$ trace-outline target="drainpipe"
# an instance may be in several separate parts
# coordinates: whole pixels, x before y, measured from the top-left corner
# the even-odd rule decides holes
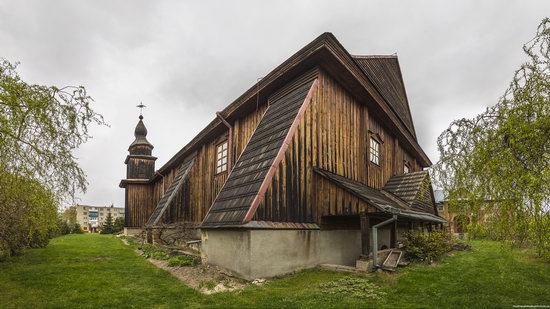
[[[233,153],[232,155],[233,149],[232,150],[233,136],[233,128],[229,122],[224,119],[220,112],[216,112],[217,117],[221,120],[228,129],[229,130],[228,137],[228,146],[227,171],[230,172],[232,168],[232,161]]]
[[[162,195],[164,195],[165,191],[164,182],[164,178],[165,176],[161,174],[157,171],[154,173],[157,174],[161,176],[162,178]],[[162,197],[163,196],[159,197],[162,198]]]
[[[380,227],[395,221],[397,220],[397,216],[395,213],[391,218],[387,220],[377,224],[372,227],[373,247],[373,267],[378,267],[377,255],[378,251],[377,246],[378,248],[377,237],[377,231],[378,227]]]

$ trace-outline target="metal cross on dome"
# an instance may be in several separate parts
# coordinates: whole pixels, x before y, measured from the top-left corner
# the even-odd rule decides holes
[[[140,104],[135,107],[141,108],[140,109],[140,116],[142,116],[142,112],[143,108],[147,107],[145,106],[147,105],[144,105],[141,101]]]

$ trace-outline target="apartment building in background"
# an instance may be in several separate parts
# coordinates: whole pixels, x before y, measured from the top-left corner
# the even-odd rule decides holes
[[[76,220],[80,225],[82,229],[87,232],[98,232],[100,231],[108,216],[108,214],[111,214],[113,222],[118,218],[123,218],[124,220],[125,215],[124,208],[115,207],[113,205],[107,206],[79,205],[75,205],[76,213]]]

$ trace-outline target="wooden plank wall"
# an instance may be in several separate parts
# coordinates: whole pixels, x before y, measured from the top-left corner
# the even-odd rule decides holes
[[[138,184],[128,184],[126,188],[126,199],[127,207],[125,213],[125,225],[128,227],[143,227],[149,218],[149,214],[153,212],[156,205],[153,205],[151,198],[151,191],[152,187],[148,185]]]
[[[348,94],[346,90],[325,73],[319,74],[319,85],[310,106],[306,111],[287,151],[266,193],[265,199],[256,212],[255,220],[290,222],[321,222],[321,216],[357,214],[367,207],[366,203],[344,190],[336,186],[321,176],[314,173],[313,167],[318,167],[363,183],[375,188],[382,188],[391,176],[403,173],[403,164],[406,155],[410,157],[393,136],[370,115],[365,105],[360,103]],[[376,166],[368,161],[368,139],[370,132],[379,134],[383,141],[380,151],[381,155],[381,166]],[[413,165],[411,171],[417,170],[419,166]]]
[[[366,203],[313,172],[313,167],[318,167],[369,185],[376,188],[381,188],[391,176],[403,172],[403,165],[405,161],[411,162],[411,172],[420,169],[416,160],[405,151],[393,135],[376,121],[376,117],[370,116],[366,106],[349,95],[346,90],[322,70],[319,76],[319,86],[314,95],[312,103],[306,111],[288,149],[256,214],[254,219],[281,222],[321,222],[321,216],[357,214],[366,207]],[[195,163],[183,188],[176,200],[163,217],[164,222],[182,221],[200,223],[226,180],[227,172],[215,175],[215,156],[216,144],[228,137],[226,132],[206,143],[197,151]],[[129,204],[133,205],[130,211],[136,215],[136,226],[143,225],[156,206],[163,193],[162,176],[153,185],[139,189],[129,189]],[[262,103],[252,112],[234,121],[233,161],[235,162],[244,149],[267,108],[267,104]],[[368,161],[368,141],[369,131],[379,134],[383,141],[381,148],[381,167],[375,166]],[[169,187],[176,174],[177,167],[164,174],[164,191]]]
[[[215,166],[216,146],[221,142],[227,139],[227,131],[202,146],[197,152],[194,166],[191,168],[188,179],[185,183],[182,190],[178,194],[175,201],[167,210],[163,218],[163,222],[168,223],[183,221],[188,222],[200,223],[204,218],[208,210],[227,179],[228,173],[226,172],[215,174]],[[253,132],[267,108],[267,104],[258,105],[258,109],[248,114],[234,122],[233,159],[234,163],[244,149]],[[152,203],[155,207],[163,194],[162,177],[154,183]],[[167,173],[164,177],[164,190],[167,190],[175,177],[178,166]]]

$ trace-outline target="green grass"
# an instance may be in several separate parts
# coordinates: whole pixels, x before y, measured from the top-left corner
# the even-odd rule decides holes
[[[447,258],[435,266],[416,265],[401,269],[395,274],[368,275],[367,279],[380,287],[382,298],[376,299],[354,298],[353,293],[341,294],[328,293],[323,288],[332,284],[326,284],[351,275],[317,270],[308,270],[240,291],[205,296],[184,285],[165,271],[157,268],[135,253],[133,249],[111,235],[86,234],[82,235],[70,235],[54,239],[47,248],[27,250],[23,255],[0,264],[0,308],[38,308],[49,307],[62,308],[75,307],[152,308],[212,307],[329,308],[369,307],[384,308],[490,308],[505,307],[510,308],[514,305],[550,305],[550,266],[535,259],[527,251],[503,249],[498,242],[473,242],[474,252],[461,252]]]

